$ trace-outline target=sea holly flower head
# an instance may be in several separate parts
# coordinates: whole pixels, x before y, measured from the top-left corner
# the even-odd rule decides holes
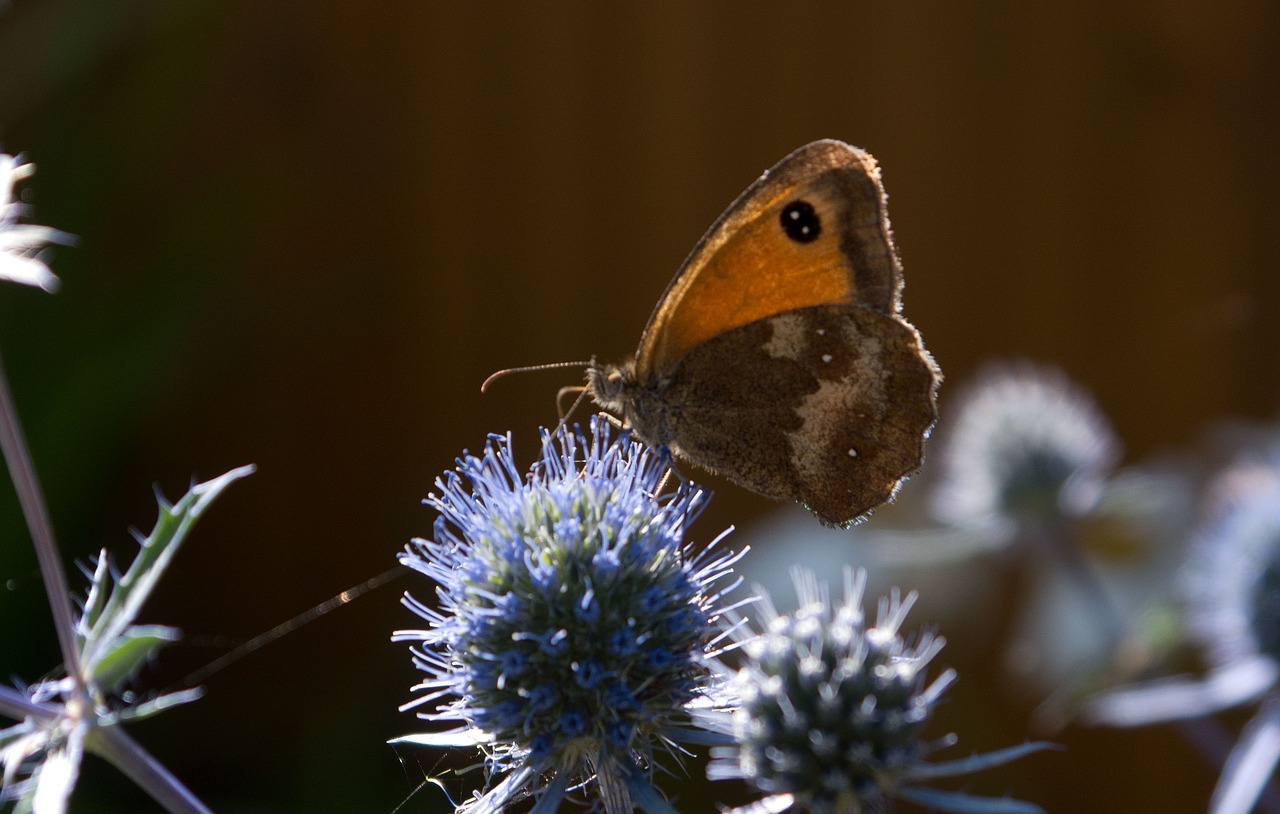
[[[942,519],[961,526],[998,521],[1028,523],[1084,513],[1096,503],[1106,479],[1119,458],[1120,446],[1112,427],[1088,394],[1055,369],[1023,363],[988,366],[961,394],[939,455],[939,480],[934,497],[934,512]]]
[[[398,740],[441,746],[471,743],[485,747],[490,776],[507,775],[494,789],[463,807],[472,811],[495,811],[527,793],[539,796],[536,811],[552,811],[572,787],[595,793],[606,812],[670,810],[651,784],[654,750],[708,737],[689,727],[691,706],[709,703],[717,685],[707,657],[719,633],[720,583],[738,557],[709,546],[696,554],[684,545],[685,530],[705,504],[707,494],[688,482],[659,497],[667,459],[623,435],[614,437],[607,422],[597,417],[588,432],[562,427],[544,435],[541,457],[525,475],[515,466],[509,437],[492,436],[481,456],[465,455],[425,502],[439,512],[432,540],[414,540],[399,560],[438,582],[439,609],[407,596],[406,604],[429,623],[426,629],[397,632],[395,639],[419,642],[413,661],[427,676],[416,689],[422,694],[403,708],[427,707],[420,719],[459,725],[450,732],[409,736]]]
[[[734,634],[743,642],[747,660],[729,685],[742,704],[732,715],[733,747],[714,747],[707,774],[713,779],[743,779],[767,796],[738,811],[742,814],[791,810],[847,814],[891,810],[895,797],[942,811],[1030,813],[1041,809],[1028,803],[930,789],[924,785],[929,779],[966,774],[1020,757],[1044,746],[1031,744],[943,764],[927,760],[935,751],[956,741],[953,735],[931,743],[922,737],[956,672],[947,669],[930,681],[927,667],[943,646],[943,640],[927,632],[909,640],[900,629],[916,596],[894,593],[880,602],[875,622],[868,621],[861,607],[866,571],[845,569],[843,602],[833,604],[826,589],[810,571],[793,572],[800,607],[792,614],[780,615],[762,588],[763,631],[755,635],[741,629]]]

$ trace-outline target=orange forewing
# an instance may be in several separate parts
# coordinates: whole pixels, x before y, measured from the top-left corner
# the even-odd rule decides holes
[[[685,262],[660,301],[644,333],[636,358],[637,375],[643,377],[670,369],[689,350],[719,334],[769,316],[813,305],[859,304],[887,313],[896,313],[900,273],[886,224],[885,198],[876,163],[869,154],[837,141],[818,141],[797,150],[749,187],[711,228]],[[800,198],[812,204],[825,228],[813,243],[800,244],[786,238],[777,226],[782,207]]]

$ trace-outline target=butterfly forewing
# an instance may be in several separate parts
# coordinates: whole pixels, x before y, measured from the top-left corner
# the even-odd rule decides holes
[[[901,274],[889,231],[883,189],[874,159],[867,153],[839,142],[824,141],[811,144],[791,154],[746,190],[708,232],[683,265],[660,302],[645,331],[635,359],[638,377],[661,376],[692,348],[725,331],[775,314],[818,304],[859,304],[888,313],[897,311]]]

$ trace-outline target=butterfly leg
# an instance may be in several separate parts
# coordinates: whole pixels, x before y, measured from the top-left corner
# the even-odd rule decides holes
[[[688,482],[687,478],[676,468],[674,458],[668,447],[664,445],[654,448],[658,455],[660,464],[665,468],[665,472],[655,492],[654,497],[662,494],[670,483],[673,476],[682,486]]]
[[[557,411],[560,417],[560,423],[565,423],[569,419],[579,406],[587,395],[588,391],[587,387],[582,385],[561,387],[556,396]],[[575,394],[576,396],[568,411],[562,410],[563,398],[569,394]]]

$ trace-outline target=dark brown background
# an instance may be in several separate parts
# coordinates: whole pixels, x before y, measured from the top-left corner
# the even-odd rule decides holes
[[[1188,440],[1214,416],[1271,417],[1277,406],[1280,227],[1280,12],[1270,0],[1031,4],[1020,1],[767,4],[168,3],[43,0],[0,10],[0,139],[41,168],[26,192],[38,220],[80,235],[80,246],[53,253],[63,292],[0,291],[0,342],[68,559],[108,546],[127,553],[126,526],[151,526],[153,482],[175,497],[189,482],[252,461],[261,471],[233,488],[196,531],[145,616],[182,627],[192,640],[156,665],[158,683],[386,568],[409,536],[430,532],[431,515],[417,503],[457,453],[509,428],[528,451],[534,426],[555,421],[552,394],[576,372],[515,377],[482,398],[476,385],[499,366],[628,354],[665,283],[706,226],[763,169],[805,141],[834,136],[867,148],[881,160],[907,276],[906,308],[954,386],[987,357],[1023,356],[1059,364],[1095,392],[1126,441],[1129,460]],[[438,761],[431,751],[393,750],[382,742],[416,726],[396,709],[416,677],[389,631],[415,624],[396,597],[428,586],[405,578],[212,677],[204,700],[136,727],[135,734],[218,811],[390,811]],[[1216,774],[1164,727],[1137,733],[1066,731],[1067,750],[973,780],[971,790],[1030,798],[1053,811],[1202,811]],[[1,494],[0,674],[32,680],[58,661],[33,560],[11,497]],[[1022,741],[1027,711],[963,671],[976,657],[953,639],[943,660],[962,667],[962,683],[939,728],[959,728],[964,752]],[[90,760],[75,809],[122,812],[150,805],[113,772]],[[773,508],[725,486],[700,530],[703,539]],[[441,795],[431,787],[402,810],[441,811]],[[711,810],[690,790],[686,808]]]

